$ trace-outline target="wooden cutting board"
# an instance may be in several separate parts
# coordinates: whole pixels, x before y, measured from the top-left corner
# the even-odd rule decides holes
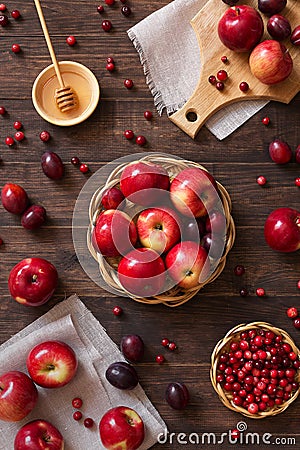
[[[288,104],[300,89],[300,47],[292,45],[288,37],[283,43],[289,51],[294,63],[291,75],[284,81],[276,85],[268,86],[262,83],[252,75],[248,63],[249,53],[236,53],[226,48],[219,39],[217,29],[219,20],[228,7],[222,0],[210,0],[192,20],[191,24],[197,36],[200,52],[202,66],[198,83],[194,93],[182,108],[170,116],[170,120],[191,137],[195,138],[199,130],[212,115],[225,106],[238,101],[258,99],[273,100]],[[280,13],[290,20],[292,31],[300,22],[300,0],[288,0],[286,8]],[[221,92],[208,82],[208,77],[217,73],[221,69],[227,70],[228,78],[225,82],[225,89]],[[246,80],[250,88],[245,94],[239,90],[239,83]],[[266,29],[267,17],[261,13],[265,26],[265,31],[262,40],[271,38]],[[257,8],[257,0],[245,0],[239,2]],[[227,55],[228,63],[224,64],[221,60],[222,55]]]

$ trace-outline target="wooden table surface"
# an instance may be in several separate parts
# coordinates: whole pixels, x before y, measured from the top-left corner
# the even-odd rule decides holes
[[[264,240],[263,230],[266,217],[276,206],[299,208],[300,191],[293,182],[299,175],[299,165],[293,162],[285,166],[275,165],[268,156],[268,144],[275,138],[286,140],[294,150],[300,142],[300,95],[296,96],[289,105],[272,102],[221,143],[204,126],[194,141],[168,120],[165,114],[161,117],[157,115],[137,54],[126,34],[127,28],[169,2],[165,0],[130,0],[133,13],[128,19],[121,15],[119,1],[111,8],[105,5],[106,14],[99,16],[96,2],[43,1],[44,12],[59,60],[75,60],[88,66],[95,74],[101,84],[101,99],[95,113],[82,124],[64,128],[46,123],[34,110],[31,99],[31,90],[34,79],[50,61],[33,2],[7,1],[8,9],[20,9],[22,16],[18,21],[11,19],[9,27],[0,29],[0,102],[9,112],[0,118],[0,185],[10,182],[21,184],[27,191],[32,202],[43,204],[47,211],[48,221],[39,231],[31,232],[21,228],[19,220],[0,207],[0,235],[5,244],[0,248],[0,339],[2,343],[70,294],[76,293],[104,326],[116,344],[125,333],[140,333],[147,347],[144,361],[137,366],[141,384],[172,432],[176,433],[173,444],[157,444],[154,448],[179,449],[184,445],[177,442],[178,433],[226,433],[242,420],[246,422],[249,432],[260,433],[260,445],[244,445],[250,448],[269,448],[261,442],[263,434],[270,433],[274,437],[296,437],[296,445],[279,445],[280,448],[300,448],[300,404],[297,400],[282,414],[266,420],[251,420],[226,409],[215,394],[209,379],[210,355],[216,343],[232,327],[243,322],[266,321],[284,329],[300,344],[300,335],[284,312],[290,306],[299,306],[300,253],[280,254],[268,248]],[[231,196],[237,233],[235,245],[229,255],[225,270],[215,282],[207,286],[194,298],[179,308],[143,305],[128,299],[115,297],[98,286],[87,276],[77,260],[72,241],[72,213],[78,194],[89,177],[111,160],[142,151],[149,152],[160,151],[202,163],[227,188]],[[22,306],[11,299],[7,286],[8,273],[16,263],[28,256],[44,257],[54,263],[59,272],[60,282],[54,297],[44,306],[35,308]],[[175,412],[164,401],[165,388],[170,381],[184,381],[191,393],[191,403],[184,412]],[[56,151],[65,163],[65,176],[59,183],[46,178],[40,167],[40,157],[45,150]],[[25,140],[11,148],[5,145],[5,137],[12,134],[14,120],[20,120],[24,126]],[[149,145],[142,148],[124,138],[123,131],[128,128],[146,136]],[[90,171],[86,176],[69,162],[74,155],[89,165]],[[171,353],[162,348],[160,342],[164,336],[176,342],[179,349]],[[116,60],[116,71],[110,74],[105,68],[108,55]],[[184,448],[229,448],[225,444],[214,445],[206,442],[205,446],[188,444]],[[101,27],[102,18],[112,19],[113,30],[106,34]],[[234,276],[234,266],[242,263],[247,270],[243,277]],[[44,144],[39,138],[39,133],[47,129],[51,135],[50,141]],[[78,43],[72,48],[65,43],[67,35],[75,35]],[[131,78],[136,86],[130,91],[123,87],[124,78]],[[264,188],[255,183],[258,175],[264,175],[269,181]],[[118,318],[111,313],[116,304],[124,309],[123,317]],[[166,362],[159,366],[154,360],[158,353],[166,355]],[[14,55],[10,50],[13,43],[19,43],[23,52]],[[153,121],[146,121],[142,115],[145,110],[153,110]],[[267,295],[263,298],[256,297],[255,289],[263,286]],[[238,293],[243,286],[249,290],[249,297],[242,298]],[[266,128],[261,122],[263,116],[270,116],[271,124]]]

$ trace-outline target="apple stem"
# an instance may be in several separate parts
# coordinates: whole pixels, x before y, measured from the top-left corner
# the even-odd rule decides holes
[[[240,15],[240,9],[238,7],[234,7],[235,12],[237,16]]]
[[[32,276],[32,281],[33,283],[37,281],[38,276],[35,274]]]

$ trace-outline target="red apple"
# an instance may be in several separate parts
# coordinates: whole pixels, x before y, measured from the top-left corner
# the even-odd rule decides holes
[[[76,355],[73,349],[66,343],[59,341],[52,340],[43,342],[35,346],[28,354],[26,362],[28,372],[33,381],[40,386],[47,388],[56,388],[61,387],[69,383],[75,376],[77,369],[78,363]]]
[[[180,240],[181,233],[180,228],[180,220],[177,214],[171,208],[161,208],[152,208],[146,209],[139,214],[137,222],[137,228],[140,242],[144,247],[151,248],[160,254],[167,251]]]
[[[268,245],[274,250],[287,253],[296,251],[300,249],[300,212],[291,208],[279,208],[270,213],[270,214],[266,220],[264,230],[265,238]]]
[[[143,247],[143,248],[134,249],[125,256],[120,262],[118,266],[118,275],[121,285],[129,292],[140,297],[149,297],[161,293],[163,289],[165,281],[165,265],[158,253],[151,249]]]
[[[15,437],[14,446],[14,450],[64,450],[64,439],[62,435],[58,429],[48,421],[40,419],[36,419],[24,425],[18,432]]]
[[[203,217],[214,207],[219,199],[216,182],[211,174],[208,172],[199,168],[188,168],[180,172],[173,180],[170,187],[171,199],[177,210],[186,216]]]
[[[124,199],[125,198],[123,194],[118,187],[112,187],[105,190],[102,196],[101,202],[104,208],[108,210],[111,209],[117,209]]]
[[[293,61],[286,47],[281,43],[275,40],[265,40],[256,46],[250,55],[249,62],[250,68],[252,73],[258,80],[267,85],[273,85],[282,82],[291,74],[293,67]]]
[[[133,162],[127,165],[123,171],[120,180],[120,188],[125,197],[129,198],[129,200],[140,205],[146,206],[155,205],[161,200],[162,191],[168,190],[170,182],[168,173],[163,167],[149,162]]]
[[[220,39],[225,46],[230,49],[237,52],[246,52],[252,50],[259,42],[263,34],[264,25],[261,17],[257,10],[247,5],[238,5],[227,9],[219,21],[218,26],[218,34]]]
[[[136,450],[143,442],[145,433],[143,420],[135,410],[125,406],[120,406],[113,408],[106,412],[101,419],[99,426],[100,438],[104,447],[109,450]]]
[[[20,186],[16,184],[10,183],[6,183],[2,189],[1,194],[1,199],[3,207],[9,212],[15,214],[22,214],[26,208],[28,204],[29,200],[26,191]]]
[[[41,258],[26,258],[14,266],[9,275],[8,284],[11,296],[18,302],[27,306],[39,306],[47,302],[52,296],[57,286],[58,280],[58,274],[56,269],[53,264],[46,260]]]
[[[12,422],[20,421],[30,413],[36,404],[38,399],[38,391],[32,380],[24,373],[19,371],[10,371],[0,376],[0,420]]]
[[[177,284],[183,288],[189,289],[197,286],[207,278],[209,271],[209,262],[206,250],[195,242],[189,241],[183,241],[174,246],[168,253],[165,261],[168,273]]]
[[[116,257],[120,255],[124,255],[133,248],[137,241],[137,232],[135,224],[127,214],[119,210],[106,210],[99,215],[97,219],[94,231],[94,235],[96,247],[104,256],[111,257]]]

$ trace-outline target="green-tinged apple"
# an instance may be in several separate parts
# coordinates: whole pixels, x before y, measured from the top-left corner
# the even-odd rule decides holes
[[[59,388],[69,383],[74,377],[77,371],[78,361],[74,350],[67,344],[63,342],[54,340],[50,340],[37,344],[28,354],[26,362],[29,375],[36,384],[45,388]]]
[[[42,419],[38,419],[27,423],[19,430],[15,437],[14,444],[14,450],[64,450],[64,439],[61,433],[54,425],[47,421]]]
[[[144,424],[142,419],[136,411],[129,407],[125,406],[118,406],[107,411],[100,420],[99,428],[100,438],[104,447],[109,450],[136,450],[143,443],[145,435]]]
[[[129,216],[123,211],[111,209],[103,212],[98,216],[94,230],[94,240],[96,248],[103,256],[112,257],[123,256],[133,248],[137,241],[137,232],[135,224]]]
[[[210,267],[208,256],[206,250],[197,243],[192,241],[184,241],[175,245],[167,254],[165,261],[168,273],[175,282],[178,285],[183,288],[190,289],[195,287],[206,280],[209,273]]]
[[[264,84],[269,85],[273,85],[281,82],[288,78],[292,71],[293,67],[293,61],[286,47],[281,43],[275,40],[265,40],[256,46],[250,54],[249,63],[252,74],[260,81]]]
[[[200,168],[188,168],[180,172],[173,180],[170,187],[171,199],[177,210],[186,216],[203,217],[216,205],[219,199],[216,181],[210,173]]]
[[[162,293],[165,282],[165,266],[163,261],[159,254],[153,250],[148,248],[143,247],[131,251],[121,260],[118,266],[118,278],[123,287],[130,293],[140,297],[148,297]]]
[[[16,422],[23,419],[32,411],[36,404],[38,399],[38,392],[36,387],[32,380],[25,373],[18,371],[10,371],[0,375],[0,420],[11,422]]]
[[[56,269],[53,264],[46,260],[41,258],[26,258],[14,266],[9,275],[8,284],[11,296],[18,302],[26,306],[39,306],[47,302],[52,296],[57,286],[58,280],[58,274]]]
[[[178,215],[172,209],[164,207],[151,208],[146,209],[139,214],[137,222],[137,227],[139,239],[142,246],[153,249],[154,250],[161,254],[167,251],[179,241],[181,236],[180,225],[180,220]]]

